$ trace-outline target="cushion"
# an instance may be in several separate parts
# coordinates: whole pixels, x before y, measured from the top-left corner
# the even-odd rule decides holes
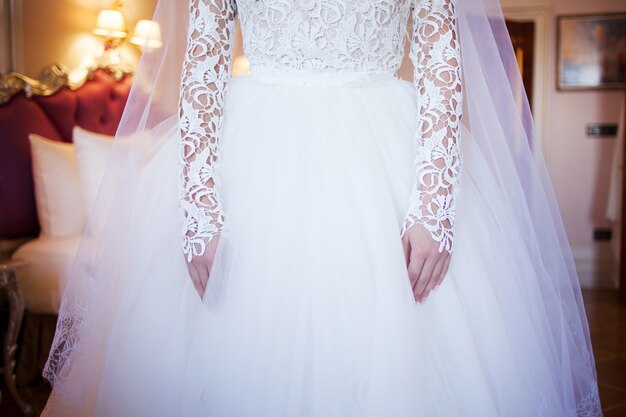
[[[73,260],[77,252],[82,236],[71,236],[60,238],[51,238],[43,237],[31,240],[19,248],[14,254],[13,259],[24,261],[25,265],[18,269],[17,278],[28,312],[35,313],[58,314],[62,295],[69,277]]]
[[[63,89],[51,96],[34,96],[33,100],[38,104],[61,135],[64,142],[70,142],[72,138],[73,127],[77,125],[89,130],[109,134],[115,134],[130,90],[131,77],[126,77],[117,83],[109,76],[104,74],[100,71],[96,71],[92,76],[93,78],[79,89],[75,91]]]
[[[88,213],[95,202],[98,190],[106,169],[109,154],[111,150],[113,142],[113,137],[88,131],[79,127],[75,127],[73,133],[73,137],[75,148],[75,156],[78,169],[81,193],[84,201],[85,212]]]
[[[79,183],[78,169],[76,164],[73,145],[51,140],[35,134],[30,134],[29,139],[31,146],[33,173],[37,212],[41,229],[40,236],[56,238],[81,234],[87,221]]]

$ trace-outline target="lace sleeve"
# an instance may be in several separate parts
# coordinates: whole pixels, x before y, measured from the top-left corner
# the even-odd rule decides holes
[[[184,217],[183,234],[183,251],[189,261],[195,256],[201,256],[212,238],[222,232],[224,217],[216,188],[217,184],[215,173],[219,163],[219,143],[223,114],[223,103],[230,72],[235,31],[236,7],[233,0],[190,0],[190,7],[188,41],[182,72],[179,108],[179,121],[181,133],[180,151],[181,181],[181,208]]]
[[[414,166],[415,172],[414,186],[409,205],[409,209],[401,232],[402,236],[413,224],[420,223],[429,231],[433,239],[439,243],[439,251],[452,251],[453,227],[455,212],[455,197],[457,193],[461,164],[461,156],[459,145],[460,122],[462,110],[462,101],[460,55],[460,48],[456,24],[454,0],[419,0],[412,12],[413,29],[410,56],[414,66],[414,82],[416,89],[418,108]]]

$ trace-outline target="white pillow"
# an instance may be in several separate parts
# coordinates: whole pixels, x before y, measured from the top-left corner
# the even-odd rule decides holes
[[[107,166],[108,157],[110,153],[113,142],[113,137],[88,131],[79,127],[75,127],[73,131],[73,138],[81,192],[84,201],[85,213],[88,213],[95,202],[98,191]]]
[[[78,172],[74,154],[74,148],[72,144],[50,140],[32,133],[29,137],[31,146],[33,175],[37,210],[42,236],[54,238],[81,234],[85,226],[86,216],[80,190]]]

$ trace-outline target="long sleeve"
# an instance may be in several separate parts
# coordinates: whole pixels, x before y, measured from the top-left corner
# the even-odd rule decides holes
[[[217,190],[219,185],[215,174],[219,164],[219,147],[223,116],[223,103],[230,72],[235,31],[236,7],[233,0],[190,0],[188,42],[182,71],[179,107],[179,122],[181,133],[179,160],[181,171],[181,208],[184,217],[183,234],[183,251],[189,261],[194,256],[201,256],[212,238],[221,233],[224,223],[224,215]]]
[[[453,232],[456,198],[462,162],[459,145],[460,123],[462,108],[460,49],[456,21],[454,0],[419,0],[412,12],[413,30],[410,57],[414,65],[414,83],[416,90],[418,107],[414,164],[415,178],[407,215],[401,233],[402,237],[411,226],[417,223],[422,224],[430,233],[433,239],[439,243],[439,251],[452,251]]]

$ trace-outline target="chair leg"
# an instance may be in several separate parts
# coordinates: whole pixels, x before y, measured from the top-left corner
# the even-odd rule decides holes
[[[0,271],[0,287],[7,293],[9,305],[9,323],[5,338],[3,350],[4,358],[4,379],[9,392],[17,405],[24,415],[29,416],[33,416],[33,409],[32,405],[23,400],[18,393],[15,383],[15,355],[17,351],[17,341],[23,318],[25,309],[25,303],[17,282],[15,270],[11,268],[2,268]]]

